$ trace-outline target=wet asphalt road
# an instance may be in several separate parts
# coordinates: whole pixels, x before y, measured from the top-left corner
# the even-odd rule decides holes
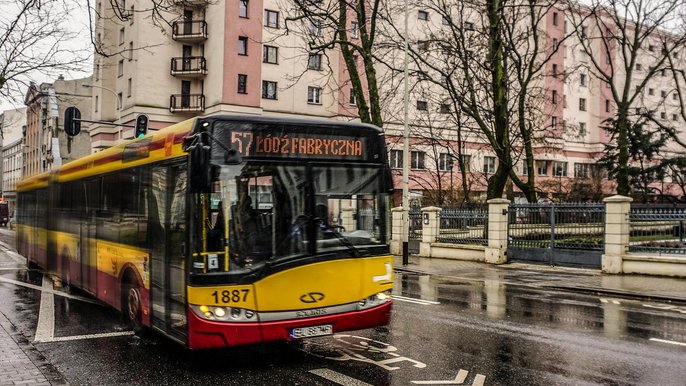
[[[366,385],[462,384],[470,385],[684,385],[686,378],[686,304],[670,304],[611,298],[503,283],[500,277],[485,277],[480,280],[397,273],[393,317],[391,326],[308,340],[302,346],[275,344],[197,352],[188,351],[151,333],[141,338],[126,332],[117,313],[88,299],[75,290],[67,294],[56,288],[39,273],[27,275],[18,256],[0,251],[0,310],[34,345],[50,364],[72,385]],[[0,240],[11,248],[14,244],[13,232],[0,229]]]

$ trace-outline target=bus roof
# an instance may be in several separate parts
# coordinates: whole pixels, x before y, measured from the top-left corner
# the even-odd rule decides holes
[[[51,178],[61,182],[69,181],[117,170],[181,156],[186,154],[182,149],[183,140],[190,131],[195,120],[194,118],[170,126],[137,139],[127,141],[99,152],[88,155],[65,164],[58,168],[51,171],[28,177],[17,184],[18,192],[46,187]]]

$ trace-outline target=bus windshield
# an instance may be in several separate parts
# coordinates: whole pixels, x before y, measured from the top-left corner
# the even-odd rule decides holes
[[[197,265],[196,273],[201,267],[205,273],[249,268],[267,261],[282,260],[306,256],[331,254],[352,257],[368,255],[370,251],[386,245],[387,224],[383,214],[387,212],[388,198],[382,191],[379,177],[380,167],[365,165],[337,165],[313,163],[277,163],[251,160],[238,165],[219,165],[208,204],[206,240],[201,242],[216,262],[209,258],[206,265]],[[229,259],[221,259],[224,252]]]

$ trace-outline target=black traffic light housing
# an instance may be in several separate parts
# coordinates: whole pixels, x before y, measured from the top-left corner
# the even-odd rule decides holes
[[[138,138],[142,137],[147,133],[148,127],[148,116],[144,114],[141,114],[137,116],[136,120],[134,138]]]
[[[81,114],[79,109],[74,106],[69,106],[65,111],[64,125],[64,129],[67,135],[72,136],[78,135],[81,129]]]

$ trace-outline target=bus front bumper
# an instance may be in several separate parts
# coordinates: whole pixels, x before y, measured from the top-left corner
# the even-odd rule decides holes
[[[388,302],[376,307],[364,310],[332,315],[321,316],[304,319],[259,323],[240,323],[220,322],[205,320],[196,315],[192,310],[188,309],[189,332],[188,343],[189,349],[204,349],[251,344],[270,341],[287,341],[294,340],[290,334],[292,328],[326,325],[332,325],[334,333],[346,331],[363,329],[386,325],[390,322],[392,302]]]

